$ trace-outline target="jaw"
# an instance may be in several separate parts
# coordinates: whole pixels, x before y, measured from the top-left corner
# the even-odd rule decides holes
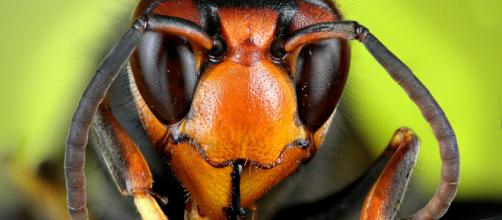
[[[190,198],[187,212],[195,212],[202,217],[207,217],[210,219],[226,219],[230,210],[235,209],[235,203],[239,204],[243,208],[253,210],[255,207],[255,202],[269,190],[278,183],[296,171],[301,163],[311,158],[315,152],[314,147],[310,146],[308,148],[292,147],[286,147],[278,161],[274,167],[267,169],[260,168],[252,165],[241,160],[243,168],[236,188],[235,181],[235,173],[234,164],[221,167],[215,167],[208,163],[193,146],[188,142],[175,143],[171,142],[165,149],[166,153],[170,158],[170,165],[178,179],[189,192]],[[237,193],[234,189],[239,189]],[[239,201],[235,201],[236,197]]]

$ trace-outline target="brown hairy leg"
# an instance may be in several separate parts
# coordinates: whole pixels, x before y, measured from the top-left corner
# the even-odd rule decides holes
[[[386,156],[390,158],[377,180],[366,197],[361,214],[360,219],[395,219],[397,213],[401,202],[403,198],[411,176],[411,173],[418,157],[419,145],[419,139],[410,129],[402,128],[396,131],[384,154]]]
[[[143,156],[136,145],[114,117],[110,109],[108,100],[106,100],[100,105],[92,123],[91,134],[94,143],[99,153],[103,159],[119,191],[126,196],[133,196],[135,204],[143,219],[167,220],[167,218],[160,208],[155,199],[149,194],[152,187],[153,181],[152,175],[148,165]]]

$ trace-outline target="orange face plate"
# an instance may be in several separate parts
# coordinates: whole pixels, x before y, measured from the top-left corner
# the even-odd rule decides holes
[[[235,160],[244,160],[251,164],[242,173],[241,186],[241,201],[243,206],[248,208],[271,187],[297,169],[298,162],[307,159],[311,152],[291,145],[294,141],[307,139],[307,133],[297,121],[295,88],[286,71],[271,61],[268,55],[269,48],[274,36],[277,13],[271,10],[266,12],[253,10],[220,9],[221,29],[223,36],[227,43],[228,51],[224,61],[209,68],[200,79],[192,104],[192,109],[187,119],[182,122],[178,132],[191,138],[192,146],[185,144],[168,146],[167,153],[171,155],[174,170],[199,206],[199,214],[209,216],[213,219],[224,218],[224,209],[230,207],[231,193],[231,170],[230,163]],[[192,153],[182,154],[187,148],[191,148]],[[265,167],[271,169],[265,170],[256,167]]]
[[[196,204],[198,215],[212,219],[226,219],[226,209],[232,205],[232,162],[243,161],[244,165],[240,181],[240,201],[243,208],[253,208],[257,199],[282,180],[296,171],[301,163],[311,158],[320,144],[323,132],[319,134],[306,130],[299,120],[295,87],[291,77],[290,68],[275,62],[270,55],[271,45],[275,38],[279,12],[273,8],[233,7],[220,7],[218,11],[220,22],[220,33],[225,42],[227,50],[221,62],[210,64],[201,74],[188,115],[178,124],[165,129],[165,135],[159,134],[163,129],[153,120],[154,116],[148,109],[141,109],[141,116],[146,129],[153,142],[169,156],[170,166],[182,184],[189,192],[191,205]],[[168,1],[155,8],[154,13],[178,17],[200,24],[201,20],[192,1]],[[319,12],[319,7],[301,3],[297,6],[304,11],[298,12],[291,25],[292,30],[318,22],[337,20],[333,13]],[[165,141],[168,136],[183,136],[183,141]],[[146,4],[142,3],[136,12],[144,10]],[[184,9],[193,10],[186,13],[178,13]],[[174,11],[175,5],[182,7]],[[302,147],[300,143],[310,143]]]

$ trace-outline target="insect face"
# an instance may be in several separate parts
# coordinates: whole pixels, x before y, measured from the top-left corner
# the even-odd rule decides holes
[[[327,5],[321,6],[304,2],[297,3],[293,1],[255,3],[251,5],[233,5],[215,1],[209,4],[203,4],[190,1],[166,1],[156,6],[155,13],[189,20],[201,26],[221,44],[218,52],[206,51],[195,43],[175,36],[151,32],[143,36],[132,59],[134,76],[141,95],[155,117],[170,128],[166,131],[171,138],[159,145],[169,157],[171,166],[182,183],[188,190],[201,215],[222,218],[226,215],[225,210],[239,210],[243,207],[250,208],[254,206],[254,202],[273,186],[294,172],[302,162],[309,160],[319,147],[324,129],[320,129],[331,116],[341,94],[347,76],[348,50],[345,40],[332,39],[300,47],[296,51],[278,56],[274,46],[284,44],[284,36],[309,24],[338,20],[338,14]],[[188,8],[196,14],[179,14],[180,8]],[[234,176],[236,165],[243,166],[243,171]]]

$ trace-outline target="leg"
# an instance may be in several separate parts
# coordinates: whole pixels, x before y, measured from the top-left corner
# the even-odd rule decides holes
[[[414,75],[408,67],[391,52],[373,35],[365,28],[355,22],[347,21],[341,22],[328,22],[316,24],[303,28],[293,33],[289,39],[284,43],[284,51],[290,52],[303,45],[330,38],[338,38],[350,40],[355,39],[361,41],[373,56],[386,70],[389,74],[405,91],[408,95],[415,103],[431,127],[439,144],[442,163],[441,180],[440,184],[436,192],[425,207],[409,218],[416,219],[437,219],[443,216],[448,209],[455,196],[458,187],[459,173],[459,156],[458,147],[455,134],[450,124],[443,111],[427,89]]]
[[[153,181],[152,175],[147,163],[139,150],[132,140],[120,125],[111,112],[108,103],[106,99],[99,107],[92,124],[91,135],[96,147],[100,153],[118,189],[123,195],[134,196],[135,203],[143,219],[167,219],[155,200],[149,193],[152,187]]]
[[[398,210],[411,176],[411,173],[418,157],[419,141],[417,137],[413,134],[411,130],[405,128],[401,128],[396,132],[387,149],[383,154],[390,158],[390,159],[384,169],[371,189],[365,200],[361,214],[360,219],[395,219]]]
[[[137,208],[143,220],[167,220],[167,218],[162,211],[157,202],[153,197],[147,194],[141,193],[136,193],[134,196],[134,201]]]
[[[394,170],[395,164],[399,164],[400,156],[404,155],[409,156],[416,155],[418,151],[418,140],[409,129],[401,128],[396,131],[386,149],[371,165],[367,171],[360,177],[341,191],[331,195],[319,201],[304,204],[296,205],[280,211],[278,215],[274,216],[274,219],[351,219],[355,217],[354,213],[360,210],[365,202],[367,207],[371,203],[372,207],[377,203],[375,193],[381,193],[382,190],[378,191],[375,182],[383,183]],[[399,179],[403,175],[394,177],[398,181],[390,193],[397,189],[400,193],[404,192],[408,178]],[[412,160],[404,161],[413,164],[417,158],[412,158]],[[362,201],[366,195],[366,201]],[[382,187],[381,183],[378,187]]]

